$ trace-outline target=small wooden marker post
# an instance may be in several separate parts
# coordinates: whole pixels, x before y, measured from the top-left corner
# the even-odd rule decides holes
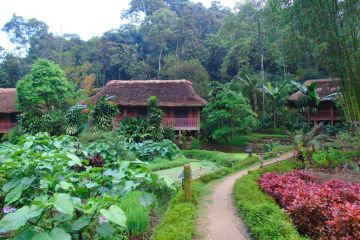
[[[260,162],[261,174],[262,174],[264,170],[264,166],[263,157],[264,157],[263,153],[260,153]]]
[[[187,202],[191,202],[192,195],[191,182],[191,173],[190,164],[185,164],[184,167],[184,185],[185,201]]]

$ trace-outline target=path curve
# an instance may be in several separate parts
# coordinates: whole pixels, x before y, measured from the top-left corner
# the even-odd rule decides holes
[[[260,164],[255,165],[240,171],[235,174],[225,178],[222,182],[215,186],[209,200],[210,201],[206,209],[206,212],[204,218],[199,220],[198,227],[201,233],[205,234],[204,240],[251,240],[250,236],[247,231],[246,227],[240,218],[235,207],[232,194],[234,185],[237,179],[247,174],[249,170],[255,170],[259,168]],[[269,165],[277,162],[278,161],[283,161],[291,158],[294,156],[294,152],[288,152],[290,153],[285,153],[276,158],[265,160],[264,165]]]

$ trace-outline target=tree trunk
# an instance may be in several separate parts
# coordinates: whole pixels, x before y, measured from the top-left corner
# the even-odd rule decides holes
[[[252,93],[253,101],[253,105],[254,111],[257,115],[258,113],[258,107],[257,96],[256,89],[253,89]]]
[[[274,108],[273,123],[273,127],[276,128],[277,128],[277,107],[275,103]]]
[[[158,72],[157,77],[158,81],[160,78],[161,66],[162,68],[161,63],[163,51],[162,47],[159,54],[158,63]]]

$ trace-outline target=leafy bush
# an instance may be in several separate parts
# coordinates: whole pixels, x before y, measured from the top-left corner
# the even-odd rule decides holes
[[[18,117],[20,124],[20,132],[23,134],[35,134],[41,132],[47,132],[53,135],[61,135],[63,132],[63,124],[62,124],[64,120],[62,111],[55,110],[44,113],[37,110],[30,110],[22,113]]]
[[[151,140],[147,140],[143,142],[137,143],[128,143],[127,146],[129,150],[133,151],[138,158],[145,161],[151,161],[155,158],[158,157],[170,159],[174,159],[172,158],[181,152],[180,151],[176,144],[169,140],[166,139],[160,142],[155,142]]]
[[[88,116],[86,112],[86,108],[85,107],[80,105],[76,105],[76,106],[70,108],[64,117],[64,126],[66,134],[71,135],[76,135],[83,131],[86,128]]]
[[[262,148],[263,152],[273,152],[276,148],[277,147],[281,144],[280,143],[279,141],[269,141],[271,142],[267,142],[262,145]]]
[[[282,175],[274,173],[269,173],[264,175],[259,182],[264,191],[274,197],[279,204],[289,212],[295,224],[301,233],[305,234],[314,239],[360,239],[360,184],[349,184],[339,180],[332,180],[322,184],[317,182],[316,178],[306,173],[298,171],[293,171]]]
[[[91,123],[91,128],[90,130],[94,132],[101,131],[107,131],[112,130],[113,126],[113,121],[116,116],[120,113],[120,111],[117,105],[109,101],[110,99],[104,96],[102,96],[96,103],[95,107],[94,108],[91,112],[90,114],[92,118]]]
[[[127,142],[136,142],[136,143],[145,141],[146,140],[151,138],[151,132],[148,125],[146,120],[144,118],[140,118],[126,117],[120,123],[119,134],[124,136]]]
[[[252,110],[251,106],[248,99],[241,94],[228,89],[225,90],[217,94],[213,100],[203,109],[203,119],[202,126],[213,140],[222,139],[230,140],[231,139],[238,134],[243,133],[248,133],[255,129],[257,125],[256,114]]]
[[[104,158],[106,162],[110,163],[111,162],[115,162],[119,160],[124,160],[133,161],[136,159],[135,154],[128,150],[125,142],[124,137],[113,131],[108,132],[84,133],[79,136],[80,141],[83,145],[84,151],[86,151],[89,156],[96,156],[94,155],[99,154]]]
[[[164,114],[164,112],[159,108],[156,96],[152,96],[149,98],[149,102],[147,110],[148,114],[145,118],[126,118],[121,121],[119,131],[125,137],[127,142],[135,142],[139,143],[147,140],[151,140],[157,142],[161,141],[167,138],[170,140],[174,140],[174,134],[172,129],[168,128],[162,128],[161,124]]]
[[[275,203],[271,197],[262,192],[257,182],[261,175],[260,170],[253,171],[237,180],[234,189],[234,198],[239,212],[248,228],[251,235],[254,239],[264,240],[267,239],[281,239],[285,240],[290,239],[302,239],[295,228],[291,223],[287,214],[282,211],[279,206]],[[265,171],[288,171],[298,166],[297,164],[291,161],[286,161],[274,166],[265,167]]]
[[[162,178],[146,170],[142,163],[134,162],[117,161],[110,164],[104,163],[104,167],[94,167],[89,164],[89,160],[76,139],[69,136],[51,137],[43,132],[34,136],[28,135],[21,136],[17,144],[3,143],[0,147],[0,172],[2,187],[0,194],[0,206],[5,208],[4,215],[0,221],[0,233],[2,237],[9,238],[16,236],[21,239],[44,239],[59,235],[66,239],[89,239],[112,238],[121,239],[127,234],[126,215],[120,206],[122,201],[121,197],[135,190],[160,193],[168,192],[172,187],[167,179]]]
[[[312,160],[313,164],[317,167],[329,167],[334,168],[342,166],[347,163],[354,161],[355,157],[360,157],[360,152],[356,151],[344,151],[331,148],[327,150],[323,150],[313,153],[312,156]]]

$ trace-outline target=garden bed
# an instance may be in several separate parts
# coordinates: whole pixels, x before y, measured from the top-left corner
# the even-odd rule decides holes
[[[313,239],[345,239],[349,240],[356,239],[360,239],[360,183],[347,183],[338,179],[322,182],[315,176],[303,171],[294,171],[282,175],[271,173],[266,174],[260,179],[259,183],[264,191],[275,198],[278,204],[286,210],[290,215],[299,232],[308,236]]]
[[[303,239],[292,224],[288,215],[282,211],[282,210],[271,197],[264,193],[260,188],[257,182],[261,175],[260,169],[251,172],[247,175],[237,180],[234,189],[234,197],[238,210],[248,229],[252,237],[259,240],[266,239]],[[266,171],[286,172],[299,167],[299,163],[294,160],[290,160],[269,166],[264,169]]]

